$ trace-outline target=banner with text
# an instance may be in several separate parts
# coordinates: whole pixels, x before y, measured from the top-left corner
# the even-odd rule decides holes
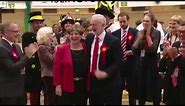
[[[32,1],[32,5],[31,3],[32,8],[95,8],[95,6],[97,3],[97,1]]]

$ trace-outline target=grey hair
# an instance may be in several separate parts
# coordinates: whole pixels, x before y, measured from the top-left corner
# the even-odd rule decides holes
[[[99,23],[103,24],[104,27],[106,24],[106,19],[103,15],[99,14],[94,14],[91,18],[91,20],[94,20]]]
[[[47,40],[49,35],[51,35],[51,33],[53,33],[52,27],[42,27],[38,30],[37,35],[37,37],[36,37],[38,44],[42,44],[46,43]]]

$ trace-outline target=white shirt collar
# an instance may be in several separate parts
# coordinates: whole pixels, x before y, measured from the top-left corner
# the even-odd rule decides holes
[[[98,37],[101,42],[104,38],[106,33],[104,30]],[[96,36],[95,37],[96,39]]]
[[[5,40],[12,46],[12,44],[13,44],[15,43],[10,41],[4,37],[1,38]]]
[[[121,28],[121,32],[125,31],[128,32],[129,27],[128,25],[126,29]]]

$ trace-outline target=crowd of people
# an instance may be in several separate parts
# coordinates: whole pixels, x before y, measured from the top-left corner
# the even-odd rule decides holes
[[[122,12],[117,16],[119,26],[114,27],[113,19],[115,18],[113,11],[105,7],[99,7],[89,21],[86,20],[77,22],[70,14],[65,14],[61,16],[60,24],[56,23],[48,27],[40,11],[34,11],[30,13],[30,31],[26,32],[21,36],[18,24],[14,22],[1,23],[0,56],[0,105],[6,104],[11,105],[19,104],[20,105],[26,105],[29,98],[30,102],[30,105],[40,105],[41,91],[44,95],[44,105],[122,105],[122,99],[123,89],[128,92],[129,105],[136,105],[138,100],[138,105],[145,105],[146,101],[153,102],[154,105],[158,105],[162,102],[167,105],[180,105],[185,104],[185,71],[185,22],[183,17],[177,14],[172,16],[169,20],[169,26],[165,29],[150,10],[144,11],[143,16],[140,23],[137,22],[138,27],[131,27],[128,22],[131,18],[128,13]],[[16,43],[20,35],[22,39],[22,48]],[[163,96],[161,94],[162,90],[164,90]]]

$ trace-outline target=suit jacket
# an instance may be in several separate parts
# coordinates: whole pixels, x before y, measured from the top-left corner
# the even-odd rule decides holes
[[[161,37],[161,35],[159,31],[155,29],[152,29],[151,35],[150,35],[153,42],[152,46],[149,48],[150,47],[145,48],[145,44],[147,43],[146,40],[142,40],[140,43],[138,48],[137,49],[133,48],[132,48],[136,56],[140,57],[141,50],[145,49],[145,57],[150,57],[148,58],[154,59],[158,58],[157,55],[157,51]]]
[[[167,82],[166,87],[166,88],[167,102],[172,103],[173,103],[173,100],[177,100],[178,97],[178,99],[177,104],[181,104],[179,105],[185,104],[184,97],[185,99],[185,89],[184,91],[185,87],[185,58],[181,56],[178,57],[173,60],[175,61],[171,61],[171,59],[167,59],[166,70],[166,74],[165,78]],[[173,74],[176,67],[180,68],[179,69],[179,73],[177,79],[177,86],[175,87],[173,87],[172,83],[172,79],[171,75]],[[171,46],[178,48],[176,49],[180,48],[180,42],[178,41],[172,44],[174,45]]]
[[[133,44],[135,40],[136,35],[137,37],[137,31],[138,33],[137,29],[129,27],[127,37],[126,50],[133,50],[131,49]],[[127,59],[124,64],[129,67],[125,67],[124,66],[124,70],[125,68],[129,70],[126,72],[130,71],[131,66],[130,68],[130,66],[134,65],[133,64],[134,58],[133,54],[132,56],[127,57]],[[118,38],[118,40],[119,38],[121,42],[121,35],[122,37],[121,33],[121,29],[119,29],[114,32],[111,33]]]
[[[54,56],[52,52],[53,52],[51,47],[48,45],[40,45],[38,50],[38,54],[41,66],[41,75],[42,77],[47,76],[49,76],[53,77],[53,66]]]
[[[54,78],[53,76],[54,84],[55,86],[60,85],[61,85],[62,91],[67,92],[73,93],[75,88],[74,87],[74,74],[73,69],[74,71],[73,67],[74,68],[70,46],[70,44],[68,43],[66,44],[64,44],[58,47],[55,57],[54,62]],[[86,47],[85,44],[83,44],[84,56],[85,59],[87,55]],[[89,78],[87,78],[87,91],[89,91]],[[88,72],[88,69],[87,70]]]
[[[41,72],[40,69],[41,67],[38,56],[38,53],[36,52],[29,61],[25,68],[26,78],[26,90],[29,91],[34,91],[32,90],[40,91],[42,88]],[[30,44],[30,43],[37,42],[36,38],[36,34],[32,32],[25,32],[22,36],[22,47],[24,51],[24,48]]]
[[[153,42],[153,44],[149,47],[145,44],[147,43],[145,39],[141,40],[141,42],[139,44],[137,49],[135,48],[133,48],[134,55],[136,56],[136,62],[135,71],[138,72],[137,78],[138,76],[138,82],[137,80],[139,87],[138,85],[139,94],[139,98],[143,96],[144,92],[145,93],[147,97],[145,98],[148,100],[152,100],[152,96],[155,95],[156,95],[156,98],[159,98],[160,94],[160,77],[158,71],[158,58],[157,51],[161,36],[159,31],[155,29],[152,29],[151,33],[152,34],[148,36],[150,36]],[[143,49],[145,50],[145,54],[144,57],[141,57],[140,54]],[[145,90],[143,92],[143,89],[147,89]]]
[[[126,50],[131,50],[132,45],[134,42],[136,35],[137,37],[137,31],[138,33],[137,29],[129,27],[128,31],[127,38]],[[113,35],[117,37],[117,38],[121,40],[121,35],[122,37],[121,33],[121,29],[119,29],[111,33],[113,34]]]
[[[24,77],[21,73],[21,71],[25,66],[29,58],[22,53],[21,49],[17,44],[16,46],[17,52],[18,50],[18,55],[20,56],[20,60],[17,61],[13,55],[12,51],[12,47],[6,40],[2,39],[0,41],[0,97],[12,97],[23,96],[25,92],[24,83]]]
[[[133,55],[129,56],[128,56],[126,61],[123,61],[123,66],[122,64],[120,68],[121,70],[121,75],[123,83],[123,89],[125,86],[125,77],[127,77],[129,81],[127,81],[127,84],[130,84],[130,86],[132,85],[133,90],[135,90],[135,86],[134,88],[135,82],[134,77],[135,73],[134,70],[135,60],[135,56]],[[135,40],[135,38],[137,35],[138,30],[134,28],[129,27],[127,35],[126,51],[129,50],[133,50],[131,49],[133,44]],[[116,36],[121,42],[121,28],[117,30],[111,33],[115,36]],[[132,66],[134,67],[131,67]],[[131,82],[133,83],[130,83]]]
[[[107,33],[106,34],[103,43],[101,47],[102,48],[106,48],[106,51],[104,51],[101,49],[99,50],[101,50],[100,54],[99,65],[98,64],[99,69],[104,71],[108,74],[108,78],[107,78],[103,80],[99,80],[96,78],[91,78],[91,82],[90,89],[91,92],[100,92],[98,93],[104,92],[108,92],[106,93],[113,91],[111,90],[116,90],[120,88],[121,86],[121,82],[120,71],[119,66],[121,62],[122,54],[121,45],[120,40],[113,36]],[[95,35],[91,34],[88,34],[86,40],[88,49],[89,61],[89,65],[90,63],[91,49],[92,43],[94,39]]]

